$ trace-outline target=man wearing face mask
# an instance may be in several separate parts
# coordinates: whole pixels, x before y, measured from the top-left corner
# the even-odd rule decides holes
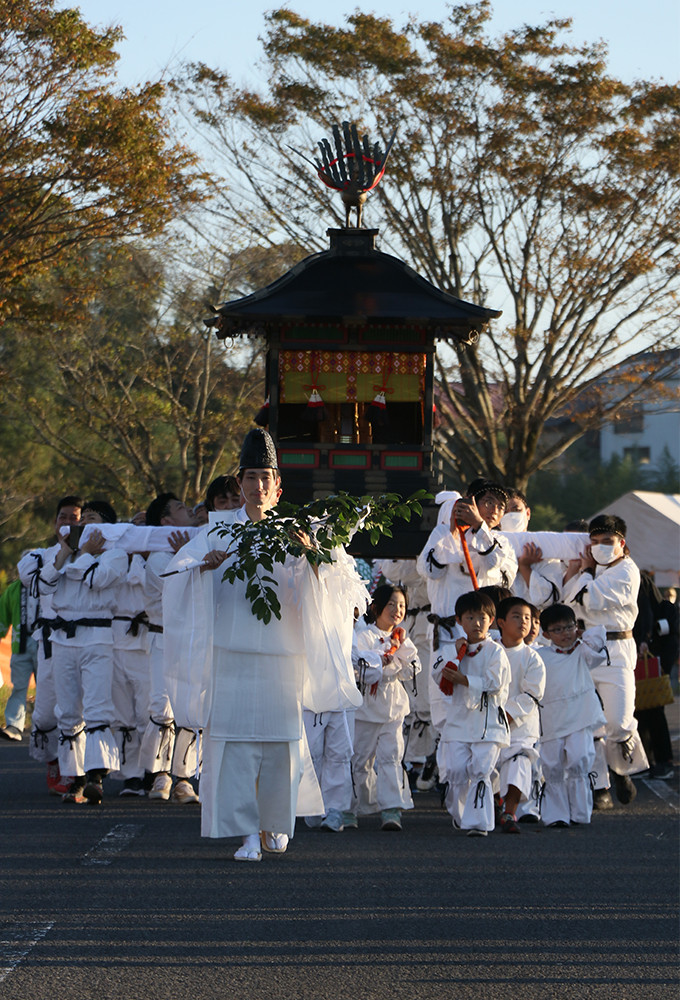
[[[564,603],[571,605],[586,627],[601,625],[605,627],[610,663],[592,670],[592,676],[601,699],[606,719],[606,733],[595,733],[596,750],[594,808],[607,809],[613,806],[609,789],[608,766],[614,774],[616,794],[620,803],[627,804],[636,797],[636,789],[629,775],[645,770],[648,764],[634,715],[636,646],[632,631],[638,611],[637,598],[640,585],[640,572],[630,556],[625,539],[627,529],[624,521],[615,515],[596,516],[589,524],[590,543],[579,559],[570,561],[564,583]]]
[[[540,610],[552,604],[561,602],[562,597],[562,583],[567,564],[558,559],[544,559],[542,551],[534,542],[527,542],[518,557],[518,572],[511,586],[512,594],[532,604]],[[507,488],[508,497],[505,510],[500,522],[500,530],[505,533],[528,531],[531,512],[527,497],[519,489]]]

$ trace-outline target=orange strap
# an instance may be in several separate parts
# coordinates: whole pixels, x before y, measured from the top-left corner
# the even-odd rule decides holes
[[[460,525],[456,522],[454,516],[454,525],[458,531],[465,561],[471,580],[474,590],[478,590],[479,586],[474,568],[472,564],[470,553],[465,537],[465,533],[468,529],[469,526],[465,525]]]

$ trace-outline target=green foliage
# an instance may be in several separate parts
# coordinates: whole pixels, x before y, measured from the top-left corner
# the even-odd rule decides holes
[[[344,492],[300,506],[280,501],[261,521],[230,524],[213,530],[218,537],[228,539],[227,556],[234,557],[233,564],[224,571],[222,579],[232,583],[237,579],[246,583],[246,598],[250,601],[254,615],[266,624],[272,617],[281,618],[280,603],[275,590],[276,582],[272,575],[275,563],[283,564],[288,556],[305,559],[313,566],[333,563],[333,549],[347,545],[357,529],[368,532],[372,544],[376,544],[381,534],[391,537],[391,526],[395,519],[410,520],[412,514],[422,515],[422,501],[432,498],[425,490],[419,490],[403,501],[397,494],[386,494],[376,498],[367,496],[356,497]]]

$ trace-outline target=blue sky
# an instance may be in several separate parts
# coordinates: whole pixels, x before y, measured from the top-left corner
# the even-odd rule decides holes
[[[255,65],[261,53],[258,37],[263,32],[263,12],[275,6],[286,6],[311,19],[341,24],[345,14],[359,7],[403,24],[409,13],[415,11],[422,20],[444,20],[448,6],[443,0],[373,0],[364,4],[326,0],[298,2],[291,0],[277,4],[219,2],[209,0],[58,0],[58,7],[78,6],[88,22],[99,25],[120,23],[127,37],[120,47],[119,77],[126,86],[153,79],[174,68],[180,60],[199,60],[228,71],[237,82],[254,85],[264,82]],[[674,82],[680,78],[680,0],[563,0],[520,0],[495,2],[494,27],[502,31],[525,23],[540,23],[551,17],[572,17],[574,43],[604,39],[610,47],[610,70],[622,79],[661,78]]]

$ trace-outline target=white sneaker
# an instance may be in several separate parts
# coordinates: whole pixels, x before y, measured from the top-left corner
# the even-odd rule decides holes
[[[172,789],[172,780],[170,774],[163,772],[159,772],[155,777],[152,787],[148,794],[148,798],[167,801],[170,797]]]
[[[199,798],[189,781],[185,779],[181,779],[177,783],[172,793],[172,801],[182,804],[193,803],[199,803]]]

